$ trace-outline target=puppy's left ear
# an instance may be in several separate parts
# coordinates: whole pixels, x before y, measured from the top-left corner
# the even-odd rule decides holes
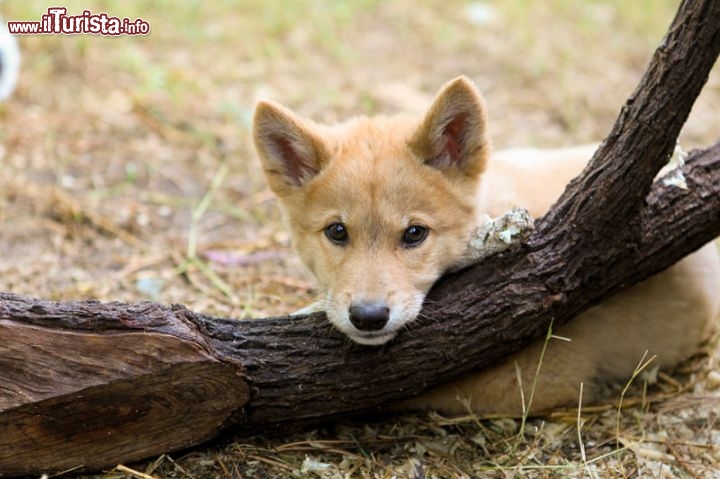
[[[479,92],[468,78],[461,76],[445,85],[438,94],[418,129],[409,141],[410,150],[428,165],[448,173],[454,170],[472,178],[477,177],[484,170],[490,145],[486,130],[486,116],[484,102]]]

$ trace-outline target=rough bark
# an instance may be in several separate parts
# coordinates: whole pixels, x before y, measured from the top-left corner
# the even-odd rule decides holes
[[[239,367],[228,358],[223,362],[214,359],[207,344],[208,339],[200,335],[194,323],[184,317],[182,308],[168,308],[150,304],[127,305],[118,303],[104,304],[93,301],[78,303],[54,303],[0,295],[0,459],[0,476],[68,470],[76,468],[93,469],[145,457],[150,450],[157,452],[191,446],[215,436],[234,410],[242,405],[249,396],[248,384],[239,377]]]
[[[679,131],[720,50],[720,0],[685,1],[638,88],[623,109],[615,127],[584,172],[574,181],[524,246],[486,260],[482,264],[441,280],[431,292],[422,315],[433,319],[418,320],[413,329],[380,349],[355,346],[329,327],[322,314],[301,318],[268,318],[243,322],[205,317],[179,306],[88,302],[60,303],[0,294],[0,446],[0,477],[74,468],[94,469],[189,446],[206,440],[232,423],[239,430],[259,429],[288,421],[331,417],[374,408],[501,359],[544,332],[551,317],[558,325],[609,295],[664,268],[720,234],[720,144],[692,154],[685,168],[688,191],[651,182],[656,172],[666,162]]]

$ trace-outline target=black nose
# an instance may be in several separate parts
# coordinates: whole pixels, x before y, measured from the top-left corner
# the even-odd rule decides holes
[[[351,322],[358,330],[365,331],[376,331],[382,329],[387,323],[389,319],[389,308],[382,304],[375,304],[362,303],[353,305],[349,309],[349,318]]]

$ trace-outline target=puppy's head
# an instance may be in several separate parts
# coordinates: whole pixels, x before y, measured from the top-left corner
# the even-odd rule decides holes
[[[417,317],[427,291],[445,270],[456,263],[465,250],[467,240],[476,223],[475,204],[477,183],[484,168],[489,147],[483,101],[474,86],[463,76],[447,84],[440,92],[421,121],[398,117],[357,118],[341,125],[326,127],[298,118],[286,108],[270,102],[260,102],[255,111],[253,135],[269,186],[279,197],[288,220],[294,245],[304,262],[316,277],[323,292],[328,319],[354,341],[364,344],[382,344],[393,338],[399,330]]]

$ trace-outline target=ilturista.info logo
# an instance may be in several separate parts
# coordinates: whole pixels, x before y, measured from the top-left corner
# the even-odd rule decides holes
[[[63,35],[86,34],[114,36],[125,35],[147,35],[150,31],[150,24],[140,18],[132,20],[127,18],[121,18],[103,13],[94,14],[88,10],[84,10],[80,15],[68,15],[66,7],[49,7],[46,14],[42,15],[40,21],[7,21],[7,29],[11,34],[22,35],[57,34]]]

